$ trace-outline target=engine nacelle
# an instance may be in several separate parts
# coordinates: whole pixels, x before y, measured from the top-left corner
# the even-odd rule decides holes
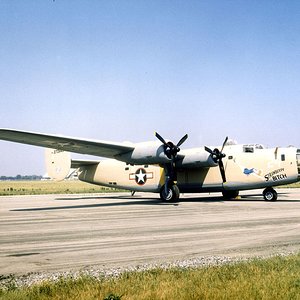
[[[164,145],[158,142],[143,142],[136,145],[134,150],[128,153],[116,157],[116,159],[132,164],[162,164],[167,163],[171,161],[164,152]],[[183,150],[179,153],[178,158],[176,162],[176,168],[187,168],[215,167],[219,165],[213,160],[211,155],[202,147],[202,148],[191,149],[187,150]],[[179,159],[182,157],[184,159]]]
[[[116,159],[132,164],[161,164],[166,163],[171,161],[166,155],[164,152],[164,145],[158,142],[142,142],[144,143],[139,143],[135,145],[135,149],[134,150],[130,152],[116,157]]]
[[[184,169],[197,168],[214,167],[218,166],[218,163],[217,163],[213,160],[211,155],[203,148],[199,148],[195,149],[183,150],[183,151],[179,153],[185,157],[183,159],[176,162],[176,167]]]

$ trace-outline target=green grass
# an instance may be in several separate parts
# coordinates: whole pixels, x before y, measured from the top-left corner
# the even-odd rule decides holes
[[[296,183],[289,184],[287,185],[279,186],[279,188],[300,188],[300,182],[298,182]]]
[[[244,262],[233,264],[186,270],[177,268],[168,270],[157,269],[143,272],[126,273],[117,279],[101,280],[82,276],[79,280],[62,279],[55,283],[47,282],[29,288],[13,289],[9,291],[2,291],[0,298],[4,300],[27,299],[116,299],[118,295],[122,300],[165,299],[241,299],[300,299],[300,254],[283,257],[275,257],[265,260],[256,259],[250,262]]]
[[[84,193],[96,193],[116,191],[116,189],[103,187],[86,183],[78,180],[61,181],[59,182],[53,181],[0,181],[0,196],[15,195],[28,195],[43,194],[47,194]]]

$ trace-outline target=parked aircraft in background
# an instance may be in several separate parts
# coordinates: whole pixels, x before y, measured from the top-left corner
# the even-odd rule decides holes
[[[277,193],[272,187],[300,181],[300,150],[293,147],[267,149],[259,144],[236,145],[228,142],[227,136],[221,147],[204,147],[180,150],[181,145],[187,140],[188,134],[184,135],[177,144],[164,139],[160,134],[155,133],[157,141],[137,143],[121,143],[82,139],[70,137],[6,129],[0,129],[0,139],[20,143],[46,147],[46,165],[49,176],[56,180],[63,180],[69,173],[71,168],[77,169],[78,178],[83,181],[99,185],[124,189],[135,191],[160,193],[162,201],[178,201],[180,193],[221,192],[225,198],[234,198],[238,196],[239,191],[264,188],[263,195],[265,200],[274,202],[277,198]],[[108,158],[107,160],[94,161],[90,160],[74,160],[70,158],[69,152],[84,154]]]

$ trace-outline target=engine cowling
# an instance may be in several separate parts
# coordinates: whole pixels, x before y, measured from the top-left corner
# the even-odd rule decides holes
[[[176,163],[176,167],[184,169],[195,168],[215,167],[218,166],[218,163],[214,161],[212,157],[204,148],[199,148],[186,150],[182,150],[181,155],[184,156],[183,159],[177,161]]]
[[[132,151],[128,153],[116,157],[116,159],[132,164],[160,164],[167,163],[171,161],[172,160],[166,156],[164,149],[164,145],[158,142],[145,142],[141,143],[135,144],[135,149]]]
[[[146,142],[142,143],[136,144],[135,149],[131,152],[124,154],[115,158],[119,160],[132,164],[161,164],[170,163],[171,159],[165,154],[164,149],[164,145],[156,142]],[[203,147],[201,148],[192,149],[186,150],[182,150],[178,156],[176,160],[176,168],[192,168],[211,167],[215,167],[219,164],[215,162],[210,154]]]

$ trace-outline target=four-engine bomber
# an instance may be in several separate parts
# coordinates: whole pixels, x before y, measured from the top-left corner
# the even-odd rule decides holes
[[[0,139],[10,141],[38,146],[46,147],[46,165],[49,176],[57,180],[63,180],[70,172],[72,168],[76,170],[80,180],[94,184],[125,189],[135,192],[140,191],[159,193],[163,201],[174,201],[178,200],[180,193],[207,192],[222,192],[224,197],[229,198],[237,197],[240,190],[247,190],[261,188],[263,189],[264,200],[273,201],[277,199],[277,193],[272,187],[300,181],[300,150],[293,147],[265,149],[261,144],[236,145],[225,139],[221,147],[205,147],[181,150],[181,146],[188,137],[187,133],[176,144],[167,140],[157,133],[154,134],[158,140],[153,142],[133,143],[119,143],[95,140],[89,140],[70,137],[6,129],[0,129]],[[71,160],[69,152],[93,155],[108,158],[107,160]]]

